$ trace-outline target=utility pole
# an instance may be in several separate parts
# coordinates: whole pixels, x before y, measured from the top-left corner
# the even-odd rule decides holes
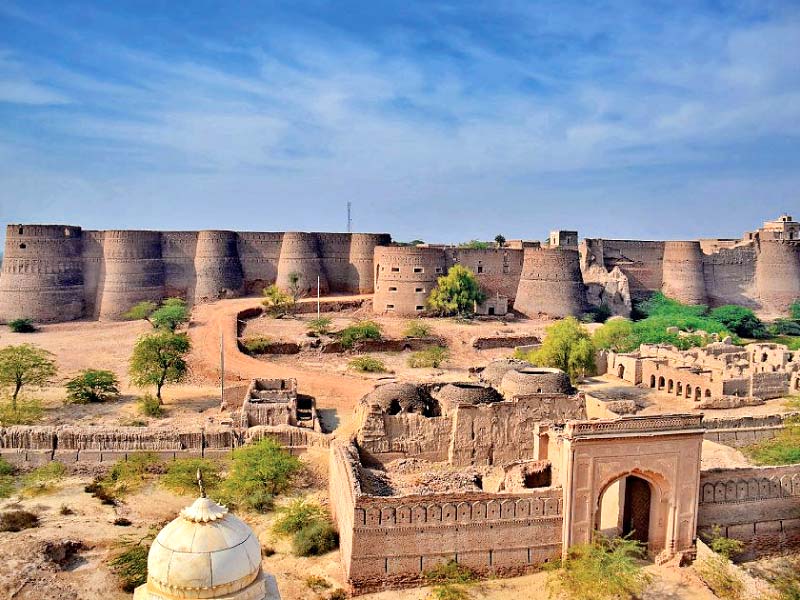
[[[351,208],[352,204],[349,200],[347,203],[347,232],[350,233],[352,232],[352,227]]]
[[[318,274],[317,281],[317,318],[319,321],[320,317],[320,277]]]
[[[224,334],[221,328],[220,333],[220,384],[221,402],[221,406],[224,405],[224,379],[225,375],[224,352]]]

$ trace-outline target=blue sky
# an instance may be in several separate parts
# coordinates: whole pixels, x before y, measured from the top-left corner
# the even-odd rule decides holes
[[[475,238],[541,238],[552,228],[576,228],[585,236],[674,239],[737,235],[784,210],[800,211],[800,2],[753,1],[465,2],[212,2],[208,1],[22,2],[0,0],[0,222],[66,222],[92,228],[344,230],[346,201],[353,202],[354,230],[390,231],[396,238],[454,242]]]

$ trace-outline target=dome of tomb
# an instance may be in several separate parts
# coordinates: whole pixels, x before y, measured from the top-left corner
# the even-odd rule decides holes
[[[450,383],[444,386],[435,394],[436,398],[443,406],[450,407],[454,407],[460,404],[467,404],[471,405],[486,404],[504,400],[497,390],[487,385],[469,382],[460,382],[458,383]]]
[[[500,386],[503,377],[509,370],[517,370],[530,367],[530,363],[521,360],[510,358],[491,361],[480,374],[480,380],[496,388]]]
[[[416,385],[409,383],[388,383],[379,386],[362,398],[361,403],[367,405],[377,405],[385,412],[389,414],[408,413],[422,414],[426,416],[434,416],[438,411],[438,406],[427,391]]]
[[[567,394],[572,392],[572,387],[569,378],[566,373],[558,369],[529,366],[518,370],[510,370],[503,376],[500,386],[500,390],[505,397],[522,396],[534,394]]]
[[[270,600],[276,597],[275,592],[270,590],[269,579],[261,570],[261,546],[255,533],[246,523],[229,513],[228,509],[205,497],[200,497],[182,511],[179,516],[164,527],[152,543],[148,556],[148,581],[135,590],[134,600],[214,599],[237,600]]]

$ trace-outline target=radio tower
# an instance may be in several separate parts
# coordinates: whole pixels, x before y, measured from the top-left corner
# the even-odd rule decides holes
[[[347,203],[347,232],[351,234],[352,228],[351,207],[351,203],[349,200]]]

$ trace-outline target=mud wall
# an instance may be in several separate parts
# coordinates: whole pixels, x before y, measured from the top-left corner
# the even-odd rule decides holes
[[[447,270],[446,254],[442,248],[408,247],[376,247],[374,254],[374,260],[376,279],[373,307],[374,312],[381,314],[393,314],[409,316],[417,315],[424,311],[427,297],[436,285],[437,278],[445,274]]]
[[[525,248],[523,264],[513,309],[527,316],[535,316],[541,313],[559,317],[580,314],[586,307],[586,292],[581,273],[578,251],[569,249]]]
[[[374,280],[373,255],[376,247],[391,242],[389,234],[270,233],[219,231],[182,232],[130,231],[84,231],[79,227],[56,225],[8,225],[0,283],[0,323],[19,317],[27,317],[39,322],[58,322],[86,317],[115,320],[141,300],[158,301],[167,296],[180,296],[191,302],[200,302],[258,292],[274,282],[288,288],[290,274],[296,272],[301,275],[300,287],[311,294],[316,292],[317,274],[321,280],[323,292],[354,293],[371,293]]]
[[[704,277],[703,260],[703,255],[699,241],[669,241],[664,244],[662,271],[663,282],[662,287],[663,293],[667,296],[688,304],[706,304],[708,299]]]
[[[698,533],[709,535],[714,525],[720,526],[722,535],[743,541],[747,546],[741,558],[748,559],[800,548],[800,465],[777,467],[760,467],[710,470],[701,472],[700,481],[700,500],[698,512]]]
[[[787,312],[791,303],[800,297],[800,242],[778,241],[762,241],[758,245],[758,259],[756,265],[756,282],[758,297],[762,308],[772,314],[783,314]]]
[[[702,423],[706,431],[703,438],[733,447],[740,447],[753,444],[764,439],[770,439],[776,436],[784,426],[785,419],[793,413],[762,416],[725,417],[711,419],[705,418]]]
[[[524,253],[522,249],[497,248],[493,249],[463,249],[454,247],[446,249],[448,267],[459,264],[468,268],[475,274],[483,291],[489,296],[503,295],[507,297],[512,305],[516,296],[523,265]]]

